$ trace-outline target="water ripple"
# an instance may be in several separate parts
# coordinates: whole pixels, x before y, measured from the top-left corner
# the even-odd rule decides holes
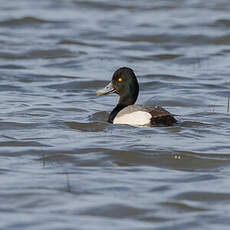
[[[216,0],[169,1],[87,0],[56,1],[48,0],[34,1],[19,0],[21,1],[1,1],[0,34],[0,61],[0,96],[1,100],[0,133],[0,199],[1,229],[17,230],[26,229],[76,229],[76,217],[79,229],[95,230],[101,228],[119,230],[130,229],[134,230],[145,229],[229,229],[229,194],[230,157],[229,100],[230,94],[229,73],[229,14],[230,6],[228,0]],[[141,128],[123,125],[114,125],[107,122],[109,114],[118,102],[118,95],[110,95],[103,97],[97,97],[95,91],[104,86],[111,80],[114,71],[121,66],[131,67],[136,74],[141,87],[137,103],[162,106],[176,116],[178,123],[171,127],[145,127]]]

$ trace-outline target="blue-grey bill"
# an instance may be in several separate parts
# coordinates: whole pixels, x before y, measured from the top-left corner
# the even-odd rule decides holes
[[[96,93],[98,96],[107,95],[105,94],[115,93],[116,91],[112,85],[111,81],[110,83],[103,88],[96,91]]]

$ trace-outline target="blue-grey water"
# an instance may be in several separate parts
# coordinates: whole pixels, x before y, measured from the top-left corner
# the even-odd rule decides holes
[[[153,229],[166,230],[229,229],[230,221],[230,116],[228,102],[230,95],[230,0],[162,0],[153,1],[147,0],[107,0],[12,0],[8,1],[0,0],[0,169],[0,229],[15,230],[29,229],[38,230],[50,229],[55,230],[99,230],[103,229],[118,230],[148,230]],[[137,103],[160,105],[175,115],[179,123],[170,127],[142,128],[110,124],[106,121],[109,113],[118,101],[117,96],[96,97],[95,91],[109,82],[114,71],[121,66],[128,66],[134,70],[140,83],[140,95]]]

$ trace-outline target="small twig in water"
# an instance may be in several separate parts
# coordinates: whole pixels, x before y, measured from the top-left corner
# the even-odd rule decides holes
[[[215,110],[216,105],[214,103],[213,105],[213,112],[214,114]]]
[[[230,107],[229,109],[230,105],[230,98],[228,96],[227,109],[227,113],[229,113]]]
[[[198,54],[197,52],[196,54],[196,63],[198,68],[201,68],[201,59],[199,55]]]
[[[65,175],[66,173],[66,182],[67,188],[67,192],[71,192],[71,187],[69,177],[69,175],[66,171]]]
[[[43,168],[45,168],[46,164],[45,157],[45,153],[43,153],[43,159],[42,157],[43,164]]]

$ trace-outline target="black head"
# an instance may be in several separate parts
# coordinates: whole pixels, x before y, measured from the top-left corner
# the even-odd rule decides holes
[[[123,68],[119,68],[113,75],[112,81],[112,85],[116,92],[116,93],[120,95],[120,98],[119,103],[130,105],[130,104],[134,104],[138,96],[139,91],[139,87],[136,76],[135,75],[132,69],[125,67],[121,67]]]
[[[136,76],[135,75],[132,69],[131,69],[127,67],[123,67],[121,68],[120,68],[114,72],[112,80],[105,88],[101,89],[96,92],[99,96],[108,94],[115,93],[119,94],[120,96],[118,104],[110,114],[109,118],[109,122],[112,122],[117,113],[126,106],[131,105],[135,103],[137,99],[139,91],[139,87]]]
[[[108,84],[105,88],[97,91],[98,96],[99,95],[103,95],[112,93],[116,93],[120,95],[119,103],[117,104],[120,104],[124,106],[130,105],[135,103],[138,96],[139,90],[139,86],[135,75],[132,69],[131,69],[127,67],[122,67],[115,71],[113,75],[112,82]]]

